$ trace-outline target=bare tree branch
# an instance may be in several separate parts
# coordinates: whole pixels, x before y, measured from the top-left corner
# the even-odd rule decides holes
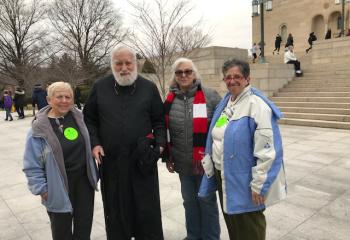
[[[104,67],[106,63],[105,59],[113,47],[122,41],[125,37],[126,33],[122,28],[121,18],[117,11],[113,9],[112,4],[110,0],[54,0],[49,12],[49,17],[58,34],[57,40],[62,46],[64,50],[72,56],[78,56],[82,70],[88,73],[92,67]]]
[[[39,27],[39,23],[44,20],[43,18],[45,9],[41,0],[1,0],[0,5],[0,73],[12,79],[17,80],[18,84],[23,86],[27,74],[33,69],[45,61],[44,46],[47,44],[43,44],[47,32],[41,27]]]
[[[129,0],[128,3],[133,7],[133,16],[136,23],[135,28],[131,33],[128,39],[133,47],[148,61],[152,64],[155,71],[156,78],[163,98],[167,91],[167,84],[165,77],[167,70],[174,60],[174,58],[184,54],[182,53],[183,49],[187,52],[195,48],[204,46],[210,42],[209,36],[201,32],[199,28],[195,31],[189,31],[188,27],[183,27],[184,18],[193,10],[189,0],[177,0],[173,1],[161,0],[147,0],[143,0],[140,4]],[[182,34],[187,34],[184,36],[179,36]]]
[[[211,41],[211,36],[207,33],[203,33],[203,32],[200,28],[200,22],[191,26],[181,26],[173,30],[173,35],[176,40],[177,46],[177,50],[183,54],[185,56],[189,55],[191,51],[192,51],[197,48],[201,48],[207,46]]]

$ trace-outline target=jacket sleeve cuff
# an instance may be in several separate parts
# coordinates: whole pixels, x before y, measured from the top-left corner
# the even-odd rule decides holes
[[[214,165],[210,155],[208,154],[206,154],[204,158],[201,161],[203,168],[205,173],[208,178],[212,177],[215,174],[214,169]]]

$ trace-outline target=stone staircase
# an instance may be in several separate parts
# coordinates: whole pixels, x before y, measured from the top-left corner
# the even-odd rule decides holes
[[[276,93],[271,98],[285,115],[280,121],[281,124],[285,124],[346,129],[350,129],[350,37],[343,38],[321,41],[316,41],[312,51],[307,55],[300,53],[296,54],[301,60],[304,76],[299,78],[295,78],[287,84]],[[281,60],[281,56],[270,56],[272,62]]]
[[[312,62],[304,67],[304,76],[293,80],[275,94],[270,99],[276,103],[284,114],[284,116],[280,121],[281,124],[301,125],[305,126],[322,127],[344,129],[350,129],[350,68],[348,63],[335,63],[313,64]]]

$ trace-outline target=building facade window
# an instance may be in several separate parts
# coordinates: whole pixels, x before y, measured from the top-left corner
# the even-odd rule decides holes
[[[342,25],[342,17],[340,16],[338,16],[337,21],[337,28],[338,30],[341,29]]]
[[[287,42],[286,41],[288,33],[287,31],[287,27],[284,23],[282,26],[281,24],[280,31],[280,35],[282,39],[283,42]]]

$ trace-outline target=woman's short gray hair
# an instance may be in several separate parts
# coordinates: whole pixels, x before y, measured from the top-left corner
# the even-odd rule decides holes
[[[171,84],[172,84],[176,83],[175,72],[180,64],[184,63],[188,63],[191,64],[192,69],[194,73],[195,79],[198,80],[202,77],[200,75],[198,71],[198,70],[191,59],[183,57],[176,59],[171,68]]]
[[[228,70],[234,67],[238,67],[240,70],[240,71],[244,77],[244,78],[248,78],[250,75],[250,68],[248,62],[242,60],[236,59],[230,59],[226,61],[225,61],[222,67],[222,72],[224,76],[225,76]]]
[[[68,91],[72,98],[74,98],[74,95],[73,90],[70,84],[66,82],[60,81],[59,82],[55,82],[49,85],[49,87],[47,89],[47,93],[49,98],[52,98],[57,91]]]

